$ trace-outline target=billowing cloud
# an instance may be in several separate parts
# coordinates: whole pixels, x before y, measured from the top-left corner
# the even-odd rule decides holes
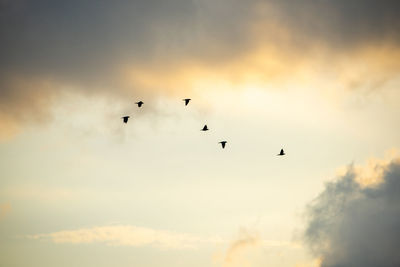
[[[266,84],[277,80],[281,82],[293,79],[297,82],[308,81],[319,75],[337,81],[330,86],[336,89],[339,83],[350,89],[365,88],[374,89],[382,87],[398,75],[400,68],[400,57],[399,46],[400,36],[399,1],[384,1],[364,0],[344,1],[304,0],[300,1],[254,0],[249,1],[229,0],[213,1],[209,0],[129,1],[81,1],[17,0],[13,1],[0,1],[0,33],[2,44],[0,55],[0,127],[3,136],[11,136],[25,121],[43,121],[50,117],[49,107],[60,92],[73,90],[87,95],[110,94],[118,97],[151,95],[177,94],[222,83],[227,85],[249,83]],[[324,80],[323,84],[327,87],[330,81]]]
[[[358,177],[366,173],[350,166],[346,174],[335,181],[327,183],[324,190],[308,207],[308,224],[305,234],[305,240],[316,257],[321,259],[321,267],[351,266],[400,266],[400,257],[397,249],[400,244],[400,159],[387,163],[381,162],[374,165],[374,172],[369,171],[367,176]],[[379,176],[371,180],[371,175]]]
[[[193,249],[204,243],[217,243],[221,241],[217,238],[204,238],[195,235],[183,233],[179,233],[129,225],[113,225],[109,226],[104,226],[85,228],[74,230],[67,230],[45,234],[28,235],[27,238],[41,240],[49,240],[55,243],[90,244],[88,243],[101,243],[112,246],[133,246],[137,247],[146,246],[154,247],[164,249]]]

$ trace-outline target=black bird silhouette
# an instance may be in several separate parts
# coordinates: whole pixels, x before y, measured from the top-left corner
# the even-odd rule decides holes
[[[222,146],[223,150],[224,149],[227,142],[228,141],[222,141],[220,142],[219,142]]]
[[[129,116],[123,116],[122,118],[124,123],[127,123],[129,118],[131,117]]]
[[[142,101],[138,101],[140,102],[135,102],[135,104],[137,104],[139,108],[145,103]]]
[[[283,149],[281,149],[279,154],[277,154],[277,156],[281,156],[285,155],[285,153]]]
[[[209,130],[207,126],[208,125],[204,125],[204,127],[200,130],[203,131],[208,131]]]
[[[185,105],[186,107],[189,103],[191,99],[183,99],[184,102],[185,100]]]

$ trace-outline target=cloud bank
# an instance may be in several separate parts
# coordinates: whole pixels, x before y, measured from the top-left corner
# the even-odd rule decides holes
[[[121,98],[129,96],[184,94],[192,90],[211,86],[221,82],[229,84],[252,82],[265,84],[278,79],[279,82],[294,79],[298,82],[305,77],[313,77],[319,74],[330,76],[352,89],[365,87],[378,89],[398,75],[400,68],[400,5],[398,1],[348,0],[327,1],[323,0],[253,0],[249,1],[229,0],[213,1],[209,0],[127,1],[81,1],[18,0],[14,1],[0,1],[0,33],[2,45],[0,57],[0,130],[5,137],[10,136],[25,122],[48,121],[50,108],[62,92],[71,91],[87,95],[110,94]]]
[[[400,265],[400,257],[398,250],[400,242],[400,160],[396,159],[387,164],[375,164],[375,175],[381,176],[371,180],[371,171],[366,178],[359,177],[360,171],[350,167],[345,175],[341,177],[336,181],[327,183],[324,190],[308,207],[308,225],[304,237],[306,242],[315,256],[321,259],[321,267],[358,266],[381,266],[392,267]],[[360,178],[365,183],[360,183]]]

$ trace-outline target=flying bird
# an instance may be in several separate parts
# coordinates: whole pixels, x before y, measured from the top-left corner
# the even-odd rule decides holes
[[[285,153],[283,149],[281,149],[279,154],[277,154],[277,156],[281,156],[285,155]]]
[[[183,99],[184,102],[185,100],[185,105],[186,107],[189,103],[191,99]]]
[[[135,104],[137,104],[139,108],[145,103],[142,101],[138,101],[140,102],[135,102]]]
[[[223,150],[224,149],[227,142],[228,141],[222,141],[220,142],[219,142],[222,146]]]
[[[209,130],[207,126],[208,125],[204,125],[204,127],[200,130],[203,131],[208,131]]]
[[[123,116],[122,119],[123,119],[123,123],[127,123],[129,118],[131,117],[129,116]]]

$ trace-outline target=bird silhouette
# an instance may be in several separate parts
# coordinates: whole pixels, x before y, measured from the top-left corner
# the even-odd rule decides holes
[[[207,126],[208,125],[204,125],[204,127],[200,130],[203,131],[208,131],[209,130]]]
[[[191,99],[183,99],[184,102],[185,100],[185,105],[186,107],[189,103]]]
[[[145,103],[142,101],[138,101],[140,102],[135,102],[135,104],[137,104],[139,108]]]
[[[285,155],[285,153],[283,149],[281,149],[279,154],[277,154],[277,156],[281,156]]]
[[[125,116],[121,117],[123,119],[123,123],[127,123],[129,118],[131,117],[129,116]]]
[[[220,142],[219,142],[222,146],[223,150],[224,149],[227,142],[228,141],[222,141]]]

